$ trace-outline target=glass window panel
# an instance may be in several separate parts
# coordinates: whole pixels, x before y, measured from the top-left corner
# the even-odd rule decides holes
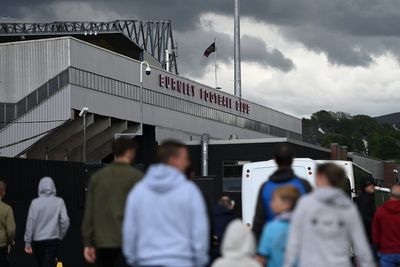
[[[32,93],[27,96],[27,111],[31,110],[31,109],[37,105],[37,96],[36,91]]]
[[[47,99],[47,83],[43,85],[37,90],[38,92],[38,102],[40,103],[46,99]]]
[[[13,121],[14,121],[15,117],[15,105],[13,104],[5,104],[6,109],[5,114],[6,112],[6,119],[5,117],[7,124]]]
[[[65,86],[69,83],[69,71],[67,70],[65,71],[63,71],[59,76],[59,88],[61,88]]]
[[[1,104],[0,102],[0,128],[6,127],[4,126],[6,125],[5,122],[6,121],[5,114],[5,104]]]
[[[24,98],[18,102],[17,105],[17,117],[19,117],[24,114],[26,113],[26,98]]]
[[[58,77],[54,77],[56,78],[51,79],[48,84],[49,84],[49,95],[51,95],[58,91],[59,87],[58,86]]]

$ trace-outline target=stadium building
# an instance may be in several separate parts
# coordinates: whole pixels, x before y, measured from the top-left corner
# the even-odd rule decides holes
[[[128,20],[130,21],[96,22],[12,23],[0,23],[0,157],[22,157],[38,159],[82,161],[84,142],[86,146],[86,162],[100,162],[111,153],[110,145],[116,133],[133,134],[140,132],[140,125],[143,118],[143,136],[137,138],[143,147],[151,147],[168,137],[186,141],[197,141],[203,133],[208,133],[213,140],[227,139],[234,135],[241,139],[281,137],[297,140],[302,140],[302,124],[300,119],[204,85],[179,75],[171,25],[170,21],[149,22]],[[140,82],[140,64],[144,59],[150,64],[151,73],[147,76],[143,68],[143,83]],[[87,107],[86,127],[78,114],[83,107]],[[84,129],[86,134],[86,143],[82,137]]]

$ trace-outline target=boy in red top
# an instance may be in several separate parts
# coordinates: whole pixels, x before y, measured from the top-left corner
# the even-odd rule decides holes
[[[397,267],[400,263],[400,185],[393,185],[390,194],[390,199],[383,204],[377,211],[373,219],[372,234],[373,241],[379,252],[381,267]]]

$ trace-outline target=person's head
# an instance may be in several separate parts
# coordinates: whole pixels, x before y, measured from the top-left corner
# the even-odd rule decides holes
[[[364,192],[372,194],[375,192],[375,182],[372,176],[363,176],[365,177],[361,177],[361,187],[363,191]]]
[[[317,167],[316,178],[316,183],[317,187],[332,187],[341,188],[343,185],[346,178],[346,176],[345,172],[342,168],[335,164],[331,163],[324,163],[326,164],[322,164]]]
[[[292,149],[289,145],[285,144],[285,145],[280,146],[278,150],[275,154],[274,158],[279,168],[281,168],[290,167],[292,164],[294,156],[294,153]]]
[[[223,196],[219,199],[218,204],[219,205],[225,207],[227,209],[232,210],[234,209],[235,203],[229,196]]]
[[[189,153],[187,147],[183,144],[177,141],[170,140],[162,143],[158,150],[158,158],[160,163],[166,164],[174,167],[184,173],[190,165]]]
[[[1,199],[5,196],[6,190],[6,183],[4,181],[0,180],[0,199]]]
[[[134,159],[136,155],[136,149],[137,147],[136,142],[131,139],[125,138],[118,138],[113,142],[112,149],[115,159],[115,161],[129,164],[133,163]]]
[[[276,188],[273,192],[270,205],[272,210],[275,214],[279,214],[283,212],[285,212],[292,211],[296,205],[297,202],[300,196],[300,193],[295,187],[287,185],[289,186],[284,186]]]
[[[399,200],[400,202],[400,185],[398,184],[396,184],[392,186],[390,192],[390,199],[395,200]]]

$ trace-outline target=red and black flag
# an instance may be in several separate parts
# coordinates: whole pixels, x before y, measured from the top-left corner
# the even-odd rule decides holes
[[[216,51],[216,45],[214,41],[204,52],[204,56],[207,57],[209,57],[210,54]]]

